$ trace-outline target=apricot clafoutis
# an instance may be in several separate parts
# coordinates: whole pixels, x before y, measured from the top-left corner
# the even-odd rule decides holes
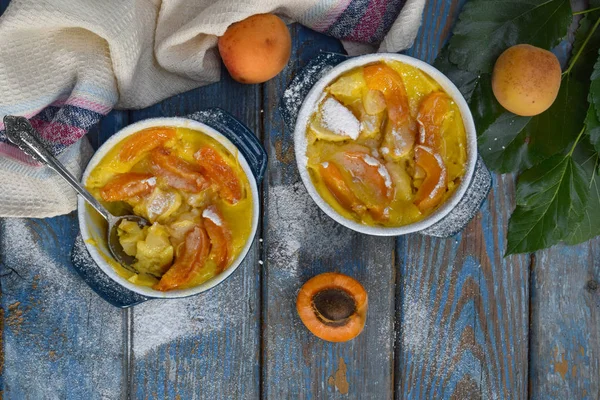
[[[251,191],[248,180],[235,155],[209,136],[201,132],[184,128],[156,127],[140,131],[124,139],[111,149],[90,174],[85,186],[115,215],[134,213],[147,219],[152,224],[141,229],[135,222],[123,221],[118,228],[119,239],[126,253],[137,258],[133,267],[138,273],[127,270],[115,263],[111,263],[119,274],[133,283],[164,291],[196,286],[217,275],[229,267],[242,250],[250,236],[253,210]]]
[[[297,311],[304,325],[316,336],[324,340],[332,342],[344,342],[352,339],[361,333],[365,324],[368,306],[368,298],[366,290],[359,282],[348,276],[333,272],[328,272],[316,276],[307,281],[300,289],[296,302]]]
[[[307,166],[312,182],[323,199],[340,215],[367,225],[393,227],[411,224],[428,216],[449,198],[461,182],[466,170],[467,156],[466,134],[460,110],[454,101],[435,80],[419,69],[398,61],[383,61],[350,70],[338,77],[327,86],[307,125]]]

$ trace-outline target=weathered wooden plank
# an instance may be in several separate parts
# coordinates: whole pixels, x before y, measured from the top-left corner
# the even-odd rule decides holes
[[[478,215],[462,233],[450,239],[434,239],[414,235],[398,241],[398,254],[405,254],[400,261],[402,280],[399,293],[402,297],[402,311],[400,315],[401,334],[399,339],[398,386],[399,395],[408,398],[525,398],[527,393],[528,303],[529,256],[514,256],[503,258],[507,222],[514,199],[513,179],[509,176],[498,177],[489,198]]]
[[[295,72],[320,51],[342,51],[338,42],[296,25],[292,25],[293,48],[291,61],[281,75],[265,85],[265,142],[270,158],[267,189],[265,194],[266,214],[264,222],[266,257],[263,273],[263,365],[262,381],[263,397],[268,399],[357,398],[387,399],[392,397],[394,289],[395,279],[393,239],[360,235],[341,226],[322,213],[310,198],[300,180],[294,159],[292,134],[282,120],[278,108],[283,91]],[[305,328],[296,313],[295,306],[297,291],[304,282],[315,275],[326,271],[338,271],[354,277],[364,285],[369,295],[369,311],[366,328],[358,338],[346,343],[329,343],[315,337]]]
[[[5,219],[1,221],[0,238],[0,267],[2,295],[1,299],[4,316],[3,343],[4,347],[3,398],[12,399],[69,398],[104,399],[117,399],[125,396],[125,385],[122,358],[122,349],[124,330],[123,312],[107,303],[99,297],[83,282],[72,268],[70,260],[70,253],[78,228],[75,213],[65,216],[48,219]]]
[[[398,295],[401,303],[400,332],[397,345],[397,398],[441,398],[464,399],[493,398],[525,398],[527,394],[528,315],[528,256],[503,257],[508,218],[514,206],[514,182],[512,176],[496,177],[492,192],[478,215],[461,234],[449,239],[436,239],[413,235],[398,239],[397,250],[401,279]],[[449,33],[464,1],[450,0],[429,0],[420,33],[414,46],[406,53],[432,63]]]
[[[531,307],[531,334],[530,394],[533,399],[561,398],[576,399],[600,399],[600,237],[589,242],[574,247],[556,246],[548,250],[537,252],[532,268]]]
[[[184,399],[254,399],[259,397],[260,339],[260,285],[259,246],[257,238],[246,259],[235,273],[220,285],[206,293],[185,299],[173,300],[156,300],[134,307],[131,322],[132,328],[131,393],[133,398],[146,399],[179,398]],[[234,82],[225,74],[219,83],[198,89],[164,101],[152,107],[130,113],[131,122],[150,117],[165,116],[183,116],[208,107],[218,106],[232,113],[255,132],[259,132],[260,107],[258,86],[241,85]]]

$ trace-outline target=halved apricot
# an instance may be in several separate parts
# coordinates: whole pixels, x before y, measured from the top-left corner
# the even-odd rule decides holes
[[[173,264],[162,277],[158,283],[153,286],[154,289],[161,291],[166,291],[178,288],[192,281],[196,274],[201,271],[207,261],[210,249],[210,240],[205,229],[197,225],[187,233],[180,253]]]
[[[433,92],[420,102],[417,120],[419,127],[419,135],[418,142],[423,145],[430,147],[435,151],[439,151],[441,142],[441,132],[442,124],[447,115],[450,110],[450,99],[444,92]]]
[[[342,207],[350,211],[354,211],[360,215],[366,211],[366,207],[358,199],[350,189],[344,180],[339,168],[331,162],[326,162],[319,165],[319,173],[329,191],[336,199]]]
[[[332,342],[344,342],[352,339],[361,333],[365,324],[368,305],[368,298],[366,290],[359,282],[348,276],[338,273],[329,272],[318,275],[307,281],[301,288],[298,295],[296,305],[297,311],[304,325],[316,336],[324,340]]]
[[[436,153],[430,148],[419,145],[415,147],[415,163],[425,171],[426,175],[416,195],[415,204],[422,211],[433,208],[439,204],[442,200],[447,188],[447,171],[443,161],[440,155]]]
[[[196,193],[208,187],[209,185],[206,179],[197,167],[173,155],[165,148],[156,148],[151,153],[151,169],[156,175],[163,178],[169,186],[189,192]]]
[[[151,174],[128,172],[116,176],[100,189],[100,195],[104,201],[124,201],[139,196],[144,196],[152,192],[156,184],[156,181]]]
[[[409,102],[405,86],[401,76],[392,68],[384,64],[377,64],[364,67],[363,72],[367,86],[371,90],[377,90],[383,93],[388,111],[389,122],[384,137],[383,148],[388,149],[383,153],[389,158],[396,159],[401,157],[408,153],[412,148],[414,144],[416,132],[416,125],[410,113]]]
[[[194,155],[202,171],[210,180],[214,184],[219,188],[219,196],[231,204],[237,203],[242,197],[242,186],[235,172],[227,163],[216,150],[210,147],[203,147],[197,151]]]
[[[162,127],[155,127],[142,130],[130,136],[124,143],[119,153],[119,157],[121,161],[131,161],[137,156],[161,146],[176,135],[176,128]]]
[[[211,245],[210,256],[215,262],[217,265],[217,269],[216,273],[222,272],[227,266],[232,256],[233,252],[231,245],[231,232],[227,227],[223,218],[216,206],[212,205],[204,210],[202,215],[205,228],[209,236]]]

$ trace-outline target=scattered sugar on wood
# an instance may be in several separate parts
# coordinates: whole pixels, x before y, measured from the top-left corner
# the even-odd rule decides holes
[[[298,182],[290,185],[270,186],[268,194],[269,207],[267,207],[269,225],[266,230],[269,237],[269,245],[267,249],[267,255],[270,269],[277,269],[293,274],[299,274],[300,251],[324,257],[332,257],[339,251],[347,248],[347,243],[352,237],[352,232],[334,221],[320,210],[310,197],[302,183]]]
[[[27,388],[30,398],[46,398],[49,392],[58,398],[77,397],[85,393],[102,393],[108,398],[117,398],[121,396],[122,311],[110,305],[93,293],[68,265],[70,245],[61,241],[65,236],[64,232],[51,232],[46,229],[35,232],[36,227],[46,223],[21,219],[4,219],[1,246],[5,252],[4,257],[5,265],[2,271],[2,305],[8,320],[4,334],[5,367],[3,376],[6,397],[13,397],[10,388]],[[67,370],[76,362],[78,367],[78,376],[87,376],[86,380],[77,380],[77,385],[73,386],[72,376],[67,381],[67,376],[55,372]],[[17,273],[9,271],[5,266],[13,267]]]
[[[201,340],[199,337],[214,331],[222,331],[225,327],[242,329],[243,320],[236,320],[236,316],[244,315],[243,307],[246,302],[238,301],[228,302],[220,292],[227,289],[221,287],[201,295],[182,299],[154,300],[136,306],[133,311],[135,332],[134,337],[133,350],[136,357],[143,357],[165,345],[174,343],[179,339]]]

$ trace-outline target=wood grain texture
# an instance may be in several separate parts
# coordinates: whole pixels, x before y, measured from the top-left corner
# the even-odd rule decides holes
[[[72,268],[69,256],[78,227],[74,214],[50,219],[2,219],[0,247],[0,267],[2,294],[2,309],[5,317],[3,335],[4,355],[3,386],[3,399],[40,399],[44,398],[95,399],[116,399],[124,397],[125,384],[122,358],[123,312],[102,300],[83,282]]]
[[[132,398],[141,399],[254,399],[259,397],[260,345],[260,302],[259,229],[256,239],[245,260],[231,276],[217,287],[203,294],[180,300],[154,300],[135,307],[131,312],[132,346],[130,380]],[[203,87],[169,99],[149,108],[129,113],[129,122],[156,116],[184,116],[205,108],[217,106],[233,114],[255,132],[259,132],[260,107],[258,86],[236,84],[225,72],[219,83]]]
[[[514,206],[514,181],[512,176],[496,177],[491,194],[479,213],[461,234],[449,239],[437,239],[414,235],[398,239],[397,250],[401,279],[398,294],[401,311],[398,317],[400,328],[397,346],[396,377],[397,398],[457,399],[506,398],[522,399],[527,397],[527,382],[529,257],[525,255],[503,258],[508,218]],[[448,0],[429,0],[420,33],[413,47],[406,53],[431,63],[443,45],[457,17],[463,2]]]
[[[532,399],[562,398],[567,399],[600,399],[600,237],[589,242],[574,247],[558,246],[537,253],[532,270],[531,307],[531,336],[530,393]]]
[[[263,351],[262,395],[267,399],[307,399],[366,398],[381,399],[392,398],[393,342],[393,328],[395,271],[393,259],[393,239],[360,235],[341,226],[322,213],[306,192],[298,174],[293,151],[292,133],[284,126],[278,107],[283,91],[295,72],[320,51],[342,51],[338,42],[294,24],[291,28],[293,41],[292,60],[282,74],[265,85],[265,142],[270,158],[267,187],[265,196],[266,214],[264,222],[266,257],[263,273]],[[369,295],[369,309],[366,328],[358,338],[346,343],[329,343],[315,337],[304,326],[296,313],[295,304],[297,293],[302,284],[314,275],[329,271],[342,272],[359,280],[365,287]]]
[[[525,398],[527,394],[528,297],[529,257],[525,255],[503,258],[509,210],[513,208],[514,190],[512,177],[497,178],[491,194],[478,215],[462,233],[450,239],[437,239],[414,235],[398,240],[398,254],[405,254],[399,261],[402,278],[399,295],[402,302],[400,321],[398,376],[397,388],[399,398],[465,399],[494,398]]]

